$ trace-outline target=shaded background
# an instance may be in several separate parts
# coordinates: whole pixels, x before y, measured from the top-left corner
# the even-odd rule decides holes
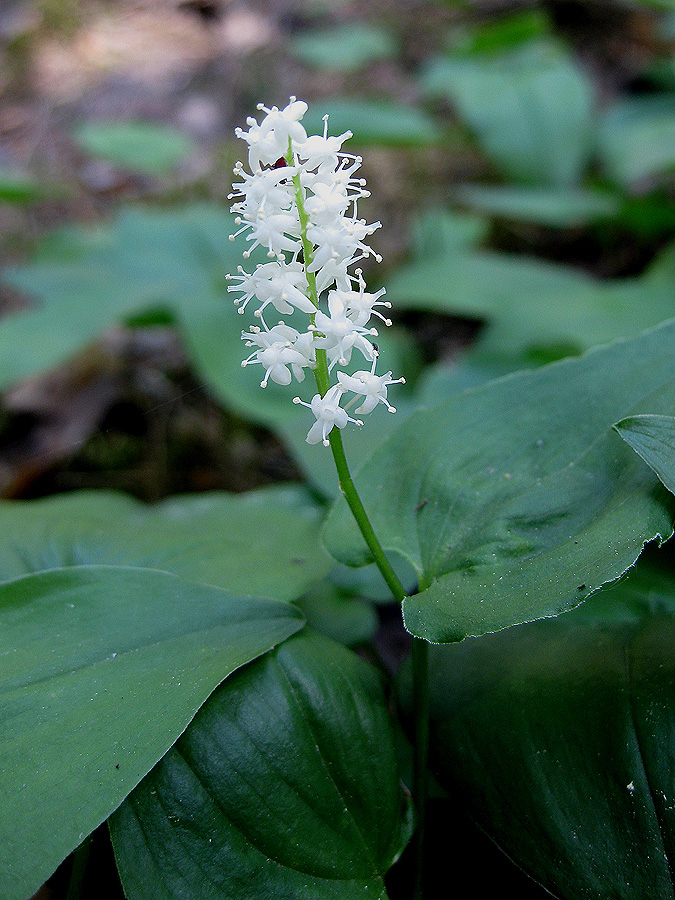
[[[146,299],[189,306],[190,297],[175,297],[177,281],[196,286],[206,271],[226,309],[225,273],[232,259],[201,261],[200,246],[174,271],[170,247],[188,243],[203,221],[204,239],[227,242],[231,168],[242,153],[233,134],[260,101],[282,105],[294,94],[310,102],[308,118],[318,129],[325,110],[335,133],[351,128],[372,196],[359,205],[359,216],[383,222],[371,241],[385,262],[365,272],[372,285],[386,284],[395,308],[395,376],[405,371],[409,390],[400,394],[401,414],[429,395],[438,366],[454,366],[457,390],[522,366],[533,366],[639,330],[675,314],[675,178],[675,14],[670,3],[574,0],[558,2],[237,2],[233,0],[4,0],[0,5],[0,368],[0,496],[23,499],[78,488],[116,488],[148,501],[185,491],[250,489],[263,484],[307,478],[317,493],[331,498],[331,482],[271,393],[270,407],[256,412],[259,390],[214,373],[212,348],[198,327],[186,338],[175,316],[146,308]],[[521,897],[542,896],[465,823],[437,821],[438,860],[451,839],[458,854],[476,854],[483,868],[471,891],[481,897],[511,886]],[[83,879],[83,897],[119,896],[104,829],[97,832]],[[382,611],[381,652],[395,666],[406,646],[397,611]],[[64,897],[74,864],[68,860],[39,896]],[[59,309],[53,320],[28,319],[20,342],[11,324],[42,309]],[[142,280],[148,286],[138,307],[123,305]],[[118,301],[124,309],[107,329],[106,314]],[[384,435],[389,424],[383,410],[372,431]],[[100,316],[102,328],[81,327],[87,316]]]

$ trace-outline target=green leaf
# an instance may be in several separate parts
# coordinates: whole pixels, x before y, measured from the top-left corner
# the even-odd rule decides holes
[[[300,33],[291,39],[289,46],[291,52],[307,65],[322,69],[335,70],[342,72],[356,71],[375,61],[393,57],[396,53],[396,44],[392,35],[384,29],[362,23],[356,23],[328,29],[314,29]]]
[[[329,115],[329,134],[338,135],[348,130],[353,133],[353,142],[358,145],[375,145],[416,147],[439,143],[440,133],[433,119],[420,109],[385,100],[363,100],[356,98],[334,98],[311,106],[303,119],[303,124],[309,133],[323,133],[323,116]]]
[[[570,354],[619,337],[628,337],[675,315],[674,282],[671,266],[666,277],[654,277],[648,272],[636,278],[601,281],[577,269],[523,256],[479,250],[458,242],[419,256],[393,274],[387,282],[387,296],[396,309],[427,310],[488,320],[489,325],[479,337],[478,346],[492,356],[516,356],[526,352],[546,352],[551,348],[565,347]]]
[[[410,835],[408,808],[400,787],[392,730],[382,686],[375,670],[350,652],[309,632],[243,669],[214,693],[181,739],[111,818],[111,829],[117,862],[126,894],[132,900],[170,900],[181,897],[210,897],[311,900],[348,900],[359,897],[387,898],[382,878],[404,847]]]
[[[675,493],[675,417],[660,415],[643,415],[626,418],[617,423],[615,428],[621,436],[655,472],[663,484],[671,493]]]
[[[45,187],[22,172],[13,171],[0,166],[0,203],[11,203],[19,205],[26,205],[44,198],[47,192]]]
[[[26,265],[4,269],[3,280],[37,300],[35,307],[3,317],[0,323],[0,385],[4,386],[57,365],[88,344],[110,326],[149,311],[166,310],[198,329],[218,312],[228,327],[229,344],[221,347],[221,359],[225,359],[231,346],[240,345],[241,321],[227,295],[224,275],[228,270],[234,272],[241,259],[242,245],[227,240],[235,225],[231,216],[215,206],[196,204],[182,209],[156,212],[133,207],[123,211],[110,224],[95,228],[62,228],[42,244],[34,259]]]
[[[122,168],[148,175],[159,176],[170,173],[195,152],[196,146],[193,140],[184,133],[174,128],[150,122],[87,122],[75,129],[74,136],[84,151],[92,156],[106,159]]]
[[[556,228],[571,228],[587,225],[600,219],[615,218],[621,211],[621,203],[614,195],[578,188],[540,188],[511,185],[504,186],[470,185],[460,185],[454,192],[457,201],[483,213],[512,220],[530,222]]]
[[[622,101],[612,106],[600,120],[598,140],[601,158],[608,175],[621,186],[628,187],[640,181],[657,177],[675,169],[675,98],[668,94],[655,97],[643,97]]]
[[[293,606],[275,601],[239,597],[221,590],[186,582],[162,572],[92,566],[39,573],[0,585],[0,870],[0,895],[7,900],[25,900],[93,829],[104,821],[175,742],[214,688],[238,667],[262,654],[303,627],[301,615]]]
[[[465,21],[452,36],[453,49],[463,54],[488,54],[502,51],[506,48],[517,46],[537,38],[543,39],[551,35],[550,17],[542,9],[536,8],[510,13],[506,15],[475,22],[468,25]]]
[[[294,405],[289,390],[271,382],[266,390],[260,390],[261,370],[240,367],[245,350],[241,337],[242,330],[251,320],[237,314],[224,277],[242,263],[243,240],[229,241],[229,235],[236,227],[233,217],[218,207],[198,203],[181,209],[157,212],[130,207],[108,225],[99,229],[63,228],[46,241],[31,264],[4,270],[5,281],[40,301],[40,306],[0,319],[0,387],[63,362],[115,323],[140,320],[160,310],[180,327],[196,370],[227,408],[251,421],[272,427],[281,435],[311,479],[330,496],[338,489],[330,454],[304,443],[309,424],[307,411]],[[391,329],[379,339],[383,354],[397,375],[402,374],[395,355],[403,350],[406,340]],[[365,456],[379,438],[377,429],[363,429],[367,434],[353,435],[357,456]],[[311,376],[294,390],[307,401],[316,391]],[[386,413],[379,413],[381,437],[387,433]],[[293,326],[293,316],[284,319]]]
[[[574,59],[550,42],[532,41],[517,49],[500,55],[439,57],[431,62],[421,76],[421,86],[429,96],[446,98],[454,104],[461,119],[466,122],[484,152],[507,174],[517,180],[560,187],[578,184],[590,158],[594,100],[591,83]]]
[[[300,599],[297,603],[309,625],[320,633],[346,646],[354,646],[369,641],[374,635],[378,626],[378,617],[372,604],[341,590],[329,581],[322,581]]]
[[[439,782],[511,858],[556,897],[572,898],[673,900],[672,864],[675,857],[675,698],[672,687],[675,676],[675,584],[673,578],[638,569],[618,586],[604,591],[570,614],[442,648],[432,648],[431,681],[431,767]]]
[[[280,600],[294,600],[332,569],[333,563],[319,544],[318,532],[324,513],[304,489],[290,486],[277,486],[239,495],[212,493],[173,498],[149,507],[121,493],[84,491],[25,502],[0,501],[0,582],[30,572],[73,565],[106,564],[161,569],[193,581],[204,582],[236,593],[272,596]]]
[[[356,477],[356,484],[384,550],[394,550],[410,560],[428,589],[404,602],[405,624],[412,633],[435,642],[450,641],[555,614],[575,606],[599,587],[620,577],[637,559],[645,542],[672,536],[675,504],[650,471],[619,439],[611,426],[630,413],[671,411],[675,405],[675,379],[672,363],[675,321],[633,339],[591,351],[582,357],[506,377],[415,413],[378,449]],[[369,560],[342,500],[328,517],[324,537],[331,552],[341,561],[356,566]]]

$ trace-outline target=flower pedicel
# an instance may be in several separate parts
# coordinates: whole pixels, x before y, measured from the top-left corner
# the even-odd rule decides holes
[[[323,135],[307,135],[301,122],[308,105],[292,97],[285,109],[258,107],[265,115],[259,124],[254,118],[247,119],[248,131],[236,129],[237,136],[248,142],[250,174],[239,161],[233,171],[241,181],[234,184],[230,197],[239,229],[234,236],[245,233],[252,246],[243,253],[246,260],[257,246],[266,248],[270,262],[260,264],[250,273],[240,266],[228,289],[241,295],[234,301],[242,315],[254,297],[258,304],[254,314],[260,323],[241,335],[252,352],[241,365],[260,364],[264,370],[263,389],[270,380],[282,385],[305,379],[305,368],[314,371],[319,391],[308,404],[296,396],[293,401],[309,408],[317,419],[307,434],[307,442],[328,445],[331,429],[364,422],[348,415],[348,408],[360,401],[357,413],[365,416],[381,403],[395,413],[387,398],[387,387],[405,380],[374,374],[378,358],[377,329],[368,326],[373,315],[388,325],[392,323],[375,306],[390,308],[390,303],[380,299],[386,291],[367,293],[361,270],[353,266],[368,256],[381,260],[365,242],[381,223],[368,224],[357,216],[357,201],[368,195],[364,180],[354,176],[362,160],[340,149],[352,132],[329,138],[326,117]],[[370,364],[369,369],[345,372],[355,350]],[[281,316],[292,317],[292,324],[282,319],[269,327],[265,319],[271,306]],[[341,406],[344,395],[352,393],[353,397]],[[336,370],[336,380],[331,384],[332,371]]]

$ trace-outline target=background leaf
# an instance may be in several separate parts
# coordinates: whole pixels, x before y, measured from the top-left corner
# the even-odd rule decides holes
[[[388,100],[370,100],[341,97],[323,101],[319,104],[311,106],[302,121],[308,133],[323,133],[323,116],[329,115],[329,134],[338,135],[348,130],[352,131],[354,144],[416,147],[438,143],[441,136],[435,121],[418,107],[408,106]]]
[[[446,98],[453,103],[460,118],[466,122],[482,149],[507,175],[519,181],[569,187],[578,183],[589,161],[594,101],[591,83],[572,57],[548,41],[534,40],[503,54],[437,57],[427,65],[421,76],[421,86],[429,96]]]
[[[675,757],[672,752],[675,708],[672,686],[675,675],[675,584],[671,576],[639,566],[620,585],[601,592],[573,613],[442,648],[432,648],[431,685],[431,764],[440,783],[517,864],[559,898],[644,898],[670,900],[674,896],[671,869],[675,844]]]
[[[290,41],[290,51],[306,64],[318,68],[345,72],[356,71],[375,61],[392,57],[396,55],[396,44],[391,33],[373,25],[362,23],[356,23],[347,25],[325,29],[313,29],[297,34]]]
[[[155,571],[88,566],[41,573],[0,584],[0,895],[7,900],[26,900],[69,853],[111,813],[174,743],[213,689],[236,669],[302,628],[302,616],[293,606],[276,601],[244,598]]]
[[[592,351],[583,357],[507,377],[414,414],[377,451],[356,477],[357,486],[383,548],[403,554],[416,568],[427,590],[404,601],[405,626],[414,634],[436,642],[449,641],[554,614],[574,606],[605,583],[616,579],[634,563],[646,541],[672,535],[675,504],[646,466],[623,447],[611,427],[627,413],[638,414],[643,408],[665,413],[675,408],[675,379],[671,367],[675,325],[672,321],[635,339]],[[368,559],[342,500],[330,513],[323,535],[331,552],[341,561],[356,566]]]
[[[24,502],[0,501],[0,580],[8,580],[22,574],[72,565],[106,564],[161,569],[194,581],[211,584],[237,593],[270,596],[280,600],[294,600],[333,568],[333,562],[319,544],[318,532],[325,513],[303,488],[285,485],[272,487],[237,495],[213,493],[176,497],[148,506],[125,495],[100,491],[83,491]]]
[[[629,187],[639,181],[658,177],[675,169],[675,97],[665,94],[661,96],[649,96],[623,100],[610,107],[600,120],[598,138],[601,158],[609,177],[624,187]]]
[[[99,336],[105,328],[160,310],[181,329],[198,374],[227,408],[250,421],[275,429],[312,481],[329,497],[337,492],[337,481],[330,455],[304,443],[309,424],[307,411],[292,404],[288,389],[271,383],[265,391],[260,389],[261,372],[240,366],[245,350],[240,333],[251,321],[237,314],[224,277],[242,262],[243,240],[229,241],[229,235],[236,227],[232,216],[215,206],[196,204],[179,209],[159,212],[139,209],[127,209],[108,225],[99,229],[69,228],[58,230],[29,264],[5,270],[3,276],[10,285],[38,299],[37,307],[4,317],[0,322],[0,387],[60,364]],[[363,459],[394,425],[382,410],[372,414],[381,421],[379,429],[350,430],[350,458]],[[383,328],[378,342],[394,372],[402,372],[403,337]],[[308,401],[317,390],[311,376],[293,390]],[[395,388],[391,397],[399,405]]]
[[[319,636],[307,633],[238,673],[212,696],[183,737],[112,817],[111,829],[117,862],[129,900],[151,900],[203,896],[273,900],[283,897],[311,900],[366,897],[386,898],[383,876],[409,840],[410,818],[400,785],[393,736],[381,683],[375,670],[351,653]]]
[[[675,279],[671,262],[672,251],[668,248],[640,277],[600,280],[578,269],[520,255],[477,249],[470,236],[464,241],[458,231],[458,241],[439,244],[400,268],[387,281],[387,295],[395,309],[426,310],[486,320],[487,326],[476,340],[476,348],[491,355],[516,356],[526,352],[544,352],[561,347],[565,350],[557,356],[575,353],[619,337],[629,337],[675,314]]]
[[[458,186],[454,193],[457,200],[479,212],[512,220],[530,222],[549,227],[564,228],[579,227],[600,220],[617,216],[622,208],[619,199],[610,194],[578,188],[543,188],[515,185],[498,186],[474,184],[467,184]]]
[[[675,418],[670,416],[650,415],[643,415],[625,418],[615,426],[618,433],[640,456],[653,470],[671,493],[675,493]]]
[[[76,128],[74,135],[81,148],[90,155],[108,160],[121,168],[147,175],[158,176],[169,174],[196,151],[196,144],[188,135],[172,127],[150,122],[100,122],[90,121],[82,124]]]

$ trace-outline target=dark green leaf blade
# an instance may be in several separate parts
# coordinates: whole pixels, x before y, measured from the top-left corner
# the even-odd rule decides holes
[[[627,418],[617,423],[615,428],[621,436],[655,472],[663,484],[671,493],[675,493],[675,418],[671,416],[657,415],[642,415]]]
[[[111,818],[111,829],[118,865],[129,900],[170,900],[183,896],[309,900],[343,900],[360,897],[386,898],[382,878],[410,837],[408,807],[401,791],[391,727],[379,677],[371,667],[345,649],[307,631],[233,676],[211,697],[182,738]]]
[[[0,582],[31,572],[74,565],[104,564],[161,569],[193,581],[211,584],[241,594],[272,596],[280,600],[294,600],[333,568],[333,562],[320,545],[318,533],[324,512],[301,486],[280,485],[236,495],[215,492],[177,497],[149,506],[122,494],[100,491],[81,491],[26,502],[0,501]],[[22,540],[15,540],[21,530]]]
[[[275,601],[238,597],[224,591],[189,583],[162,572],[92,566],[39,573],[0,585],[0,895],[7,900],[26,900],[88,833],[105,820],[172,745],[217,684],[237,668],[260,655],[302,627],[302,616],[293,606]]]
[[[602,592],[578,610],[555,619],[533,623],[432,651],[431,760],[435,777],[514,861],[556,896],[568,898],[673,900],[672,866],[675,852],[675,755],[675,704],[672,688],[675,671],[675,582],[639,568],[620,585]],[[662,598],[669,612],[658,609]]]
[[[407,557],[430,588],[404,602],[405,623],[412,633],[432,641],[449,641],[554,614],[577,605],[591,592],[619,577],[636,561],[646,541],[671,537],[675,515],[675,503],[641,461],[622,446],[611,426],[621,418],[644,410],[668,413],[675,403],[675,376],[672,369],[675,323],[669,322],[631,341],[620,341],[575,359],[510,376],[415,414],[381,446],[357,476],[357,485],[383,547]],[[324,535],[329,549],[341,561],[356,566],[367,561],[359,535],[342,500],[328,517]]]

